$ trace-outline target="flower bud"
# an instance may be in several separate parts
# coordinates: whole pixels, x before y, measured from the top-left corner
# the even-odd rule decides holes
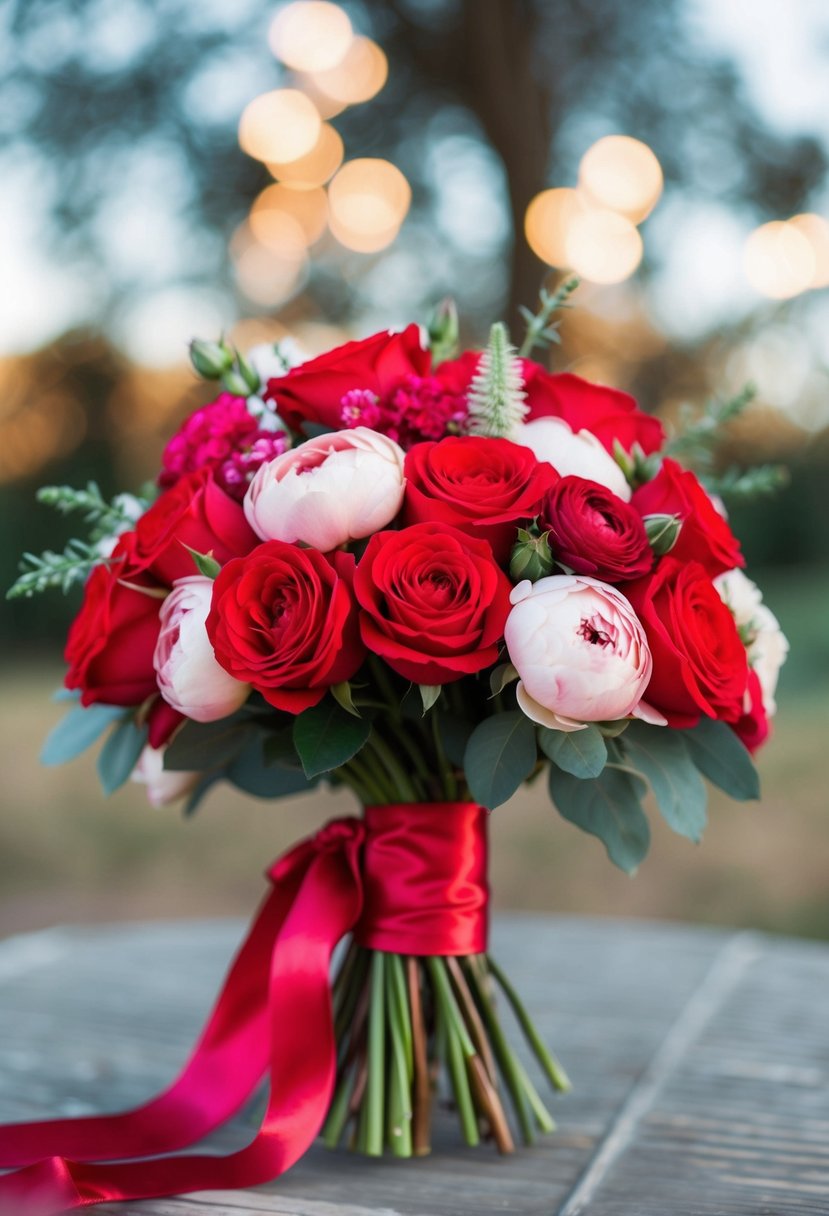
[[[509,570],[511,579],[516,583],[525,579],[534,582],[551,574],[555,562],[549,545],[549,532],[543,532],[538,536],[525,529],[518,529],[518,538],[512,549]]]
[[[236,363],[239,371],[247,386],[248,393],[257,393],[261,387],[261,380],[258,372],[253,365],[241,352],[237,352],[236,357]]]
[[[223,386],[228,392],[237,397],[247,398],[251,391],[247,382],[243,376],[233,368],[229,370],[225,371],[221,378]]]
[[[457,352],[459,341],[459,324],[457,306],[452,297],[446,297],[435,308],[429,320],[427,328],[429,346],[433,354],[435,365],[453,356]]]
[[[233,361],[233,352],[223,341],[217,342],[198,339],[191,342],[189,350],[191,362],[198,375],[205,379],[212,380],[220,379],[225,372],[231,368]]]
[[[673,549],[679,537],[682,526],[682,522],[677,515],[659,513],[643,516],[643,522],[650,546],[656,556],[663,556]]]

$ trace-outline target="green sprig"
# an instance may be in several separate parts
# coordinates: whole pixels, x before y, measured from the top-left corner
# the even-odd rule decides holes
[[[527,326],[525,337],[519,350],[519,357],[529,357],[537,346],[546,347],[560,343],[559,322],[552,322],[555,313],[570,307],[569,298],[580,285],[579,277],[573,276],[563,281],[552,295],[543,287],[539,295],[541,307],[536,313],[525,307],[521,307],[519,311]]]
[[[95,547],[82,541],[73,539],[68,542],[62,552],[47,550],[39,555],[25,553],[20,563],[21,574],[5,595],[7,599],[27,598],[51,588],[58,588],[65,593],[73,586],[83,581],[94,567],[105,560]]]
[[[109,502],[104,498],[96,482],[90,480],[84,490],[66,486],[43,486],[36,494],[37,501],[54,508],[63,516],[82,511],[84,521],[93,526],[96,539],[132,525],[134,520],[117,496],[113,501]]]

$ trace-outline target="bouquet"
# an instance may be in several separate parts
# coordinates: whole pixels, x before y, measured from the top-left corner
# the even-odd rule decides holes
[[[138,779],[156,805],[184,798],[188,813],[222,780],[261,798],[291,795],[324,784],[350,787],[363,808],[361,816],[336,820],[274,864],[272,885],[190,1062],[172,1088],[145,1108],[117,1116],[3,1128],[0,1165],[29,1167],[0,1181],[0,1196],[41,1194],[64,1206],[261,1182],[289,1168],[321,1130],[326,1144],[405,1157],[429,1152],[431,1108],[443,1093],[454,1107],[468,1145],[487,1137],[504,1153],[555,1126],[547,1106],[503,1028],[499,1010],[510,1006],[548,1083],[561,1091],[569,1082],[487,944],[486,818],[525,782],[547,779],[551,802],[565,819],[601,839],[612,861],[632,873],[648,851],[647,791],[672,828],[696,842],[706,822],[706,779],[740,800],[759,795],[751,754],[766,739],[786,641],[752,581],[720,499],[674,455],[711,435],[746,399],[709,411],[674,440],[625,393],[545,368],[528,356],[557,337],[553,315],[574,284],[568,283],[528,318],[527,338],[517,352],[503,323],[493,325],[485,350],[457,353],[457,316],[444,305],[430,323],[354,341],[305,362],[287,344],[240,353],[225,341],[193,343],[192,364],[222,391],[186,420],[165,448],[155,488],[139,497],[49,486],[39,496],[64,512],[83,511],[92,535],[61,552],[27,557],[14,595],[84,581],[83,601],[66,643],[67,695],[78,700],[45,744],[47,762],[68,760],[104,735],[97,765],[106,791]],[[166,1156],[198,1140],[237,1110],[267,1074],[271,1086],[261,1128],[248,1148],[229,1157]]]

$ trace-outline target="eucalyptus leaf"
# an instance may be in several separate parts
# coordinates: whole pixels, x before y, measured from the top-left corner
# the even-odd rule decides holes
[[[748,751],[734,732],[727,724],[703,717],[696,727],[682,732],[692,760],[699,771],[712,783],[736,800],[743,801],[759,799],[760,793],[759,776]]]
[[[452,765],[459,768],[463,767],[467,743],[474,729],[474,723],[468,720],[455,717],[442,712],[438,720],[438,730],[444,749],[447,758]]]
[[[628,762],[647,778],[663,817],[674,831],[698,843],[706,824],[707,791],[691,757],[682,732],[634,721],[621,741],[622,752]]]
[[[164,751],[164,769],[174,771],[204,771],[222,767],[231,761],[251,740],[257,734],[257,727],[252,723],[242,721],[242,714],[236,714],[211,723],[184,722]]]
[[[647,853],[650,841],[649,825],[641,805],[634,778],[618,768],[607,766],[598,778],[580,779],[551,765],[549,776],[550,795],[562,817],[599,838],[604,845],[611,860],[627,873],[633,874]]]
[[[102,734],[118,720],[124,717],[128,711],[122,707],[97,703],[86,707],[75,705],[48,735],[41,749],[40,760],[45,765],[58,765],[77,757],[98,740]]]
[[[110,795],[128,780],[147,742],[147,726],[139,727],[132,717],[128,717],[119,723],[108,737],[98,757],[97,766],[98,772],[105,794]]]
[[[519,710],[496,714],[483,720],[473,731],[466,746],[463,765],[472,797],[487,808],[493,809],[507,801],[529,776],[536,764],[537,752],[534,724]]]
[[[295,719],[293,730],[293,740],[306,777],[311,778],[338,767],[356,755],[365,744],[371,732],[371,723],[367,719],[355,718],[343,710],[333,698],[325,697],[319,704],[304,711]]]
[[[592,778],[598,776],[604,768],[608,755],[606,743],[598,727],[591,724],[581,730],[570,732],[565,732],[542,727],[538,728],[538,738],[539,746],[544,755],[561,769],[578,778]]]
[[[262,798],[277,798],[307,791],[314,783],[309,781],[300,770],[289,768],[280,764],[267,764],[264,756],[263,737],[257,734],[227,766],[223,773],[226,779],[245,793]]]

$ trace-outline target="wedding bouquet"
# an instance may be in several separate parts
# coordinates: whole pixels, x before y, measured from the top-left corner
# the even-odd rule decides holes
[[[363,816],[335,821],[276,863],[267,897],[189,1065],[172,1089],[141,1110],[116,1117],[4,1128],[0,1165],[30,1167],[0,1184],[55,1190],[64,1206],[264,1181],[289,1167],[317,1134],[370,1155],[427,1153],[432,1102],[445,1086],[469,1145],[486,1135],[504,1152],[555,1125],[501,1024],[495,990],[513,1011],[548,1081],[562,1091],[569,1083],[487,945],[486,820],[524,783],[547,777],[551,802],[564,818],[600,838],[614,863],[633,872],[649,848],[646,792],[675,831],[698,841],[706,820],[705,778],[740,800],[759,795],[750,753],[766,739],[786,639],[749,578],[721,501],[671,454],[683,446],[626,394],[531,362],[533,348],[557,337],[551,318],[572,284],[532,314],[520,353],[497,323],[483,352],[456,353],[457,319],[448,305],[430,323],[354,341],[306,362],[287,343],[242,354],[224,341],[192,344],[194,368],[223,391],[189,417],[167,445],[153,492],[105,501],[98,491],[49,487],[40,496],[63,511],[84,511],[92,534],[61,552],[27,558],[15,595],[85,579],[83,601],[66,643],[67,689],[79,700],[46,743],[46,762],[66,761],[105,734],[97,765],[106,791],[139,779],[156,805],[184,798],[188,812],[221,780],[260,797],[290,796],[324,783],[354,790]],[[137,1165],[87,1163],[172,1152],[196,1141],[234,1112],[268,1073],[271,1091],[261,1128],[250,1147],[230,1157],[164,1157]],[[708,414],[697,424],[697,438],[713,431]]]

